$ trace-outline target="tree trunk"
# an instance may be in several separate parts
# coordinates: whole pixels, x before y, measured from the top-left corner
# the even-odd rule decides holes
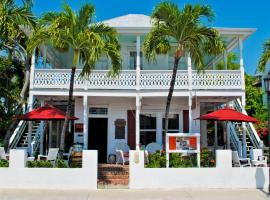
[[[71,109],[73,98],[74,81],[75,77],[76,67],[72,67],[70,81],[69,95],[67,108],[66,111],[65,120],[63,126],[62,132],[61,133],[60,142],[60,146],[59,153],[61,159],[63,156],[64,151],[65,147],[65,136],[66,130],[68,123],[71,112]]]
[[[24,83],[22,89],[20,93],[20,104],[23,104],[25,101],[26,93],[29,86],[30,78],[30,70],[29,63],[29,59],[28,56],[25,60],[25,74]]]
[[[178,62],[179,64],[180,57],[175,57],[173,71],[171,80],[170,85],[169,92],[167,98],[166,106],[165,117],[165,135],[167,134],[168,130],[168,121],[169,123],[168,119],[170,110],[170,106],[173,93],[174,89],[176,76],[178,67]],[[166,141],[165,139],[164,141]]]

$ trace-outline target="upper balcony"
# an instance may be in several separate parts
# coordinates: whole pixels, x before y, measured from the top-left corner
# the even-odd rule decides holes
[[[208,70],[200,72],[193,70],[189,74],[187,70],[179,70],[177,74],[175,86],[176,91],[177,90],[242,90],[244,84],[242,74],[240,70]],[[137,89],[136,82],[136,70],[123,70],[117,77],[113,78],[108,76],[108,70],[94,70],[88,78],[83,79],[79,77],[80,72],[79,68],[76,73],[74,86],[74,90],[108,89],[111,90],[133,90]],[[35,69],[32,86],[33,89],[69,89],[70,69]],[[170,82],[172,74],[172,70],[141,70],[139,80],[140,84],[138,89],[145,90],[165,90],[169,89]]]

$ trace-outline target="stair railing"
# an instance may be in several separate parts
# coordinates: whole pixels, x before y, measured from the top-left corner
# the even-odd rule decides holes
[[[20,120],[17,127],[16,128],[13,133],[11,137],[10,136],[9,144],[9,148],[7,149],[13,149],[17,147],[17,145],[19,142],[22,136],[25,132],[28,124],[28,122],[23,120]],[[36,98],[35,101],[33,103],[33,108],[37,108],[38,104],[38,102]],[[29,111],[29,107],[28,106],[25,113]]]
[[[45,126],[45,125],[44,121],[41,121],[37,130],[36,131],[35,135],[31,144],[32,151],[31,151],[34,156],[38,151],[39,149],[41,136],[44,134]]]
[[[252,144],[255,148],[263,148],[263,143],[259,137],[255,128],[253,124],[251,123],[246,123],[246,133],[248,137],[249,137]],[[233,107],[238,111],[242,112],[242,108],[241,104],[240,99],[238,99],[232,102],[233,103]],[[243,113],[246,114],[247,114],[246,110],[244,108]]]
[[[239,156],[241,157],[242,155],[242,142],[240,141],[238,136],[236,132],[236,129],[232,122],[227,122],[228,124],[230,137],[230,141],[231,145],[233,148],[233,149],[237,151]]]

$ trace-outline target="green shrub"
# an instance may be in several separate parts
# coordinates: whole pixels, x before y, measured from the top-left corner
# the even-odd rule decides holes
[[[213,153],[213,152],[206,148],[203,148],[201,151],[200,155],[201,159],[201,167],[215,167],[215,157]]]
[[[170,160],[169,167],[174,168],[185,168],[192,167],[196,166],[196,157],[193,155],[187,157],[183,157],[181,154],[173,153],[174,154],[170,154]],[[165,168],[166,166],[166,158],[165,154],[164,154],[157,152],[158,153],[150,154],[148,158],[149,159],[149,163],[145,166],[148,168]]]
[[[0,168],[9,167],[9,162],[7,160],[1,159],[0,162]]]
[[[157,153],[151,154],[148,156],[149,162],[146,166],[146,167],[151,168],[162,168],[166,167],[166,158],[164,154],[160,154],[158,151]]]
[[[188,168],[196,166],[196,165],[193,160],[193,156],[189,156],[183,157],[182,154],[178,153],[172,153],[174,154],[170,154],[170,161],[169,166],[173,168]]]
[[[52,168],[53,166],[51,162],[49,161],[43,160],[39,160],[41,161],[27,161],[27,167],[30,168]]]
[[[64,160],[62,159],[58,159],[56,164],[56,168],[68,168],[68,167]]]

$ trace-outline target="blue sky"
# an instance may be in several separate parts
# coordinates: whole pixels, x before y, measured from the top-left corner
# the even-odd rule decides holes
[[[251,74],[254,74],[258,61],[260,55],[262,51],[262,43],[269,37],[270,39],[270,26],[269,22],[270,18],[269,14],[270,2],[269,0],[257,0],[259,1],[251,0],[192,0],[188,1],[184,0],[173,1],[181,6],[187,3],[198,3],[210,5],[216,13],[216,17],[213,26],[218,27],[228,27],[251,28],[257,28],[257,30],[244,44],[244,59],[246,71]],[[66,0],[67,3],[71,5],[75,9],[79,9],[81,5],[87,2],[93,3],[96,7],[96,20],[100,21],[100,20],[112,18],[118,16],[132,13],[133,14],[144,14],[149,15],[159,0],[87,0]],[[60,10],[64,0],[34,0],[34,9],[35,14],[40,15],[44,12],[49,11],[56,11]]]

